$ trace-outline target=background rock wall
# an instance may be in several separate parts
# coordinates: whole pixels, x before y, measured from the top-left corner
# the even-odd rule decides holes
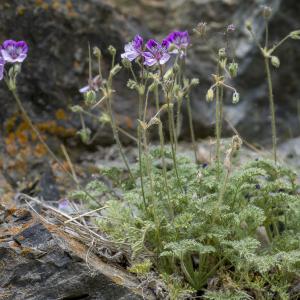
[[[224,44],[223,37],[224,30],[228,24],[234,23],[237,28],[233,42],[240,68],[240,75],[233,83],[241,94],[241,102],[237,105],[231,105],[231,94],[226,100],[225,115],[243,136],[259,143],[267,142],[270,138],[269,111],[263,62],[253,42],[250,41],[244,27],[245,20],[253,19],[254,27],[260,37],[263,33],[262,19],[259,10],[260,5],[265,4],[271,5],[274,12],[270,28],[270,34],[272,41],[276,42],[291,31],[300,28],[300,2],[295,0],[246,1],[242,0],[90,0],[86,1],[68,0],[30,0],[26,1],[2,0],[0,4],[0,41],[9,38],[27,40],[31,49],[20,77],[20,93],[33,119],[45,133],[65,139],[74,135],[75,130],[80,127],[78,116],[70,114],[68,107],[83,100],[77,89],[85,84],[88,70],[87,49],[88,42],[104,50],[104,61],[106,69],[111,61],[105,49],[112,43],[121,54],[124,44],[139,32],[146,38],[154,36],[161,39],[170,31],[176,29],[192,31],[198,22],[207,22],[211,41],[215,44],[216,49]],[[281,140],[300,134],[300,95],[299,74],[300,42],[290,40],[276,54],[281,60],[281,68],[273,72],[278,129]],[[187,66],[189,76],[199,77],[201,84],[192,94],[193,113],[197,137],[205,137],[212,133],[213,125],[213,104],[205,103],[205,93],[210,84],[210,74],[214,73],[215,68],[207,43],[200,42],[193,36],[193,46],[188,55]],[[116,88],[118,95],[115,100],[115,109],[118,120],[127,129],[134,126],[133,121],[136,116],[135,104],[137,100],[125,89],[127,73],[123,71],[117,76]],[[18,128],[20,121],[16,113],[16,105],[2,82],[0,88],[0,118],[5,136],[9,134],[10,130]],[[108,128],[102,128],[95,143],[104,145],[112,143],[111,134]],[[187,133],[184,129],[182,138],[188,138]],[[90,123],[91,127],[96,130],[97,125]],[[227,127],[227,134],[231,133]]]

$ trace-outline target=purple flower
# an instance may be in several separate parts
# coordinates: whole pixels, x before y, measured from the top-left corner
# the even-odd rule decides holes
[[[1,48],[1,53],[3,58],[6,62],[13,63],[21,63],[26,59],[28,50],[28,46],[27,46],[26,42],[22,41],[6,40],[3,44]]]
[[[99,91],[100,88],[102,83],[101,79],[99,75],[95,76],[92,80],[89,80],[89,82],[87,86],[82,87],[79,91],[81,93],[85,93],[91,90],[95,91],[95,92]]]
[[[121,58],[125,58],[131,61],[135,60],[137,57],[142,56],[143,50],[143,39],[140,35],[136,35],[132,42],[129,43],[125,45],[124,50],[125,51],[122,55],[121,53]]]
[[[5,61],[1,55],[0,56],[0,81],[2,80],[4,75],[4,71]]]
[[[169,45],[170,45],[168,41],[167,40],[163,40],[162,44],[161,44],[156,41],[152,39],[151,39],[147,42],[146,47],[149,51],[144,52],[143,55],[145,59],[144,65],[151,66],[158,64],[162,65],[166,63],[170,58],[170,56],[168,52]]]
[[[236,29],[235,25],[233,24],[229,24],[231,25],[228,25],[226,30],[228,34],[229,33],[233,33]]]
[[[190,39],[189,35],[187,31],[182,32],[180,31],[174,31],[168,35],[167,40],[172,44],[174,48],[170,53],[176,54],[180,54],[180,56],[181,58],[186,55],[186,50],[188,46],[190,43]]]

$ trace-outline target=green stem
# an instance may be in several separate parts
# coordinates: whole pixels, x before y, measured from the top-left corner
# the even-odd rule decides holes
[[[140,177],[140,181],[142,193],[143,202],[145,207],[145,210],[147,210],[147,204],[145,195],[144,184],[143,172],[142,161],[142,142],[141,127],[139,123],[138,125],[138,145],[139,161]],[[141,118],[142,114],[142,97],[139,93],[139,119]]]
[[[277,142],[276,125],[275,108],[274,103],[273,90],[271,74],[270,69],[270,65],[269,58],[267,57],[265,57],[265,67],[267,78],[268,85],[269,101],[271,116],[272,137],[272,147],[273,157],[275,164],[277,161]]]
[[[177,165],[176,156],[176,152],[174,146],[174,129],[172,119],[172,109],[170,105],[170,100],[168,94],[166,95],[167,101],[168,119],[169,128],[170,144],[171,144],[172,158],[173,160],[176,177],[178,181],[179,186],[181,190],[182,192],[183,190],[179,177]]]
[[[177,108],[176,125],[176,133],[175,137],[176,145],[178,144],[178,139],[180,135],[181,129],[181,114],[182,102],[182,98],[180,98],[179,100],[178,98],[177,104]]]
[[[168,182],[167,177],[167,171],[165,159],[164,139],[163,129],[161,121],[159,123],[159,136],[160,140],[161,156],[162,161],[163,173],[165,184],[167,195],[169,207],[172,218],[174,217],[174,212],[172,204],[170,199],[170,195]]]
[[[220,118],[219,120],[220,114],[220,99],[219,94],[220,94],[219,90],[219,86],[217,84],[216,91],[216,124],[215,128],[216,142],[216,152],[217,170],[217,174],[219,180],[220,172]]]
[[[107,97],[107,107],[110,119],[111,126],[113,133],[113,135],[119,149],[120,154],[131,178],[134,184],[134,177],[131,170],[128,162],[123,150],[123,148],[119,138],[117,126],[113,115],[112,106],[112,93],[111,82],[110,84],[111,79],[108,80]]]
[[[197,145],[196,143],[194,130],[193,123],[192,112],[191,107],[191,103],[189,95],[186,97],[187,101],[187,108],[189,123],[190,132],[192,143],[193,149],[194,151],[195,161],[197,164],[198,159],[197,158]]]
[[[156,107],[156,111],[159,112],[160,108],[159,97],[158,84],[155,89],[155,99]]]
[[[221,154],[220,150],[221,138],[221,128],[220,123],[221,125],[221,118],[220,120],[221,114],[221,110],[220,91],[220,86],[218,83],[216,86],[216,124],[215,128],[216,142],[216,151],[217,171],[217,177],[219,180],[220,176],[220,158]],[[220,61],[218,61],[217,70],[217,76],[220,77]]]

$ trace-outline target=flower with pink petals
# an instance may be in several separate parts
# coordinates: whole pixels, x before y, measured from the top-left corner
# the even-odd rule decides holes
[[[129,60],[130,61],[132,61],[141,56],[142,56],[143,50],[143,39],[140,35],[136,35],[132,42],[129,43],[125,45],[124,50],[125,51],[122,55],[121,53],[121,58],[125,58]]]
[[[9,63],[21,63],[26,59],[28,51],[28,46],[26,42],[24,41],[7,40],[2,44],[1,49],[1,54],[4,60]]]
[[[168,53],[169,43],[167,40],[163,40],[162,44],[161,44],[156,41],[152,39],[151,39],[147,42],[146,47],[149,51],[144,52],[143,55],[145,59],[144,64],[148,66],[152,66],[156,64],[164,65],[170,58],[170,54]]]
[[[90,80],[89,79],[88,85],[87,85],[83,87],[78,91],[81,93],[85,93],[89,91],[93,91],[98,92],[100,89],[102,82],[101,77],[98,75],[96,76]]]
[[[168,42],[172,44],[174,49],[169,52],[175,54],[179,54],[181,58],[186,55],[186,50],[190,43],[190,39],[189,35],[187,31],[182,32],[180,31],[175,31],[171,33],[170,33],[167,38]]]
[[[2,80],[4,75],[4,71],[5,61],[1,55],[0,56],[0,81]]]

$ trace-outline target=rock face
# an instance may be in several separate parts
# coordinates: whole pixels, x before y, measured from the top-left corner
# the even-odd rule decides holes
[[[208,22],[209,34],[219,47],[224,46],[223,35],[225,26],[233,22],[237,28],[233,42],[240,68],[240,75],[233,84],[241,94],[241,102],[237,105],[231,104],[231,94],[226,96],[225,116],[243,136],[260,142],[270,137],[269,115],[266,82],[264,78],[264,65],[254,44],[250,41],[244,27],[245,20],[251,19],[260,38],[263,34],[262,18],[259,13],[259,6],[266,1],[216,0],[100,0],[83,1],[69,0],[30,0],[21,4],[16,0],[2,0],[0,6],[1,13],[0,24],[0,39],[14,38],[27,40],[31,50],[20,79],[20,93],[35,122],[42,122],[53,120],[64,128],[73,127],[77,129],[81,126],[77,115],[71,115],[66,119],[57,118],[59,108],[68,113],[68,106],[82,100],[77,89],[85,84],[88,70],[87,51],[88,42],[104,49],[104,63],[107,69],[111,58],[105,49],[112,43],[120,53],[124,44],[136,33],[142,33],[146,38],[152,35],[161,38],[173,29],[187,29],[190,33],[199,21]],[[288,41],[277,54],[281,61],[281,68],[274,73],[274,91],[278,121],[278,129],[281,139],[300,134],[299,118],[296,112],[299,108],[300,87],[298,83],[299,73],[300,43],[296,41]],[[197,137],[204,137],[212,133],[213,121],[213,105],[205,102],[205,93],[211,82],[210,74],[214,73],[215,69],[207,43],[200,42],[193,38],[193,47],[190,51],[187,61],[189,76],[200,78],[201,84],[194,92],[192,97],[193,111]],[[273,7],[273,15],[270,34],[272,41],[276,42],[291,31],[300,27],[298,16],[300,9],[300,2],[292,0],[271,0],[266,3]],[[132,121],[136,116],[136,99],[131,97],[125,86],[126,71],[118,75],[115,86],[119,96],[115,100],[115,110],[122,126],[127,128],[132,126]],[[17,110],[12,99],[1,82],[0,93],[0,101],[2,108],[0,118],[3,124]],[[113,142],[109,128],[102,128],[95,143],[104,145]],[[71,134],[67,135],[62,131],[50,133],[67,139]],[[183,130],[183,137],[187,138],[187,130]],[[95,131],[97,126],[93,124],[89,124]]]
[[[135,279],[119,268],[104,263],[81,243],[71,238],[57,226],[42,222],[26,209],[1,210],[0,206],[0,299],[5,300],[46,300],[69,299],[126,300],[134,300],[143,299],[139,293]]]

